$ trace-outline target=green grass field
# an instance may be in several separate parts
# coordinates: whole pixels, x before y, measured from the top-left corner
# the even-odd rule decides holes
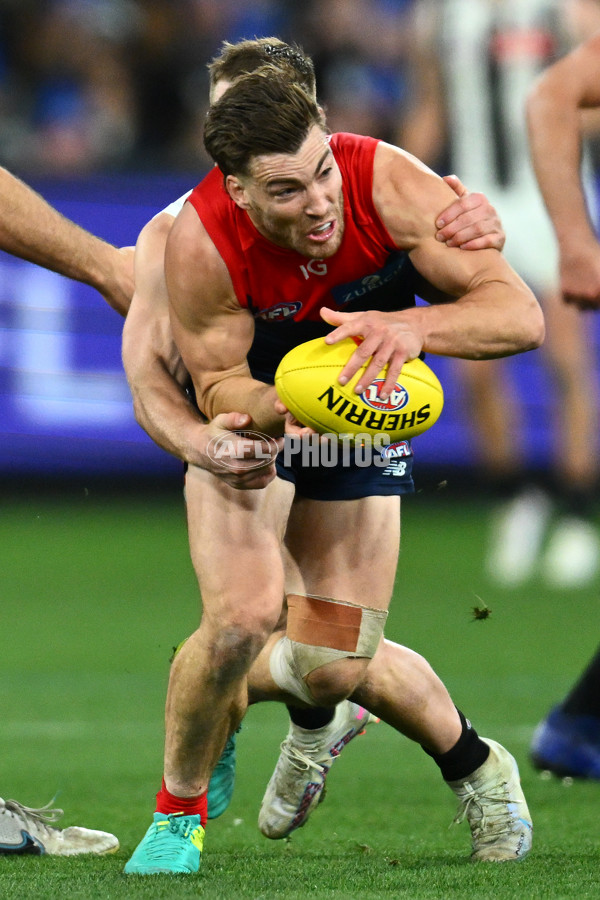
[[[416,746],[381,724],[353,742],[330,775],[327,801],[289,842],[269,842],[258,833],[255,817],[287,726],[285,710],[274,703],[251,708],[239,738],[238,782],[230,809],[208,829],[201,875],[128,880],[122,873],[124,863],[148,826],[161,773],[163,705],[170,649],[196,625],[198,605],[195,582],[188,556],[182,502],[177,484],[171,491],[113,496],[97,485],[88,490],[70,485],[59,495],[4,497],[0,527],[1,591],[0,693],[0,794],[36,807],[57,794],[56,803],[67,811],[61,825],[82,824],[115,832],[122,850],[106,859],[0,858],[0,897],[57,898],[306,898],[598,898],[600,894],[600,784],[546,782],[529,766],[527,751],[534,725],[572,683],[598,642],[598,588],[561,594],[534,583],[513,591],[494,590],[482,575],[482,541],[489,511],[472,498],[420,495],[405,502],[403,545],[396,594],[386,634],[426,655],[479,732],[506,744],[517,758],[535,826],[534,853],[522,864],[470,864],[468,825],[449,828],[456,806],[431,760]],[[471,609],[484,601],[493,612],[486,621],[473,621]]]

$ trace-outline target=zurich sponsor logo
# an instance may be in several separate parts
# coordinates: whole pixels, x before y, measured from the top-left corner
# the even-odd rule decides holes
[[[361,280],[361,284],[369,291],[374,289],[379,286],[382,282],[381,278],[378,274],[374,274],[365,277]]]
[[[384,383],[384,379],[375,379],[361,395],[362,400],[372,409],[388,412],[396,411],[405,407],[409,400],[409,395],[405,388],[396,383],[387,400],[381,399],[380,392]]]
[[[351,290],[339,297],[338,301],[339,305],[344,305],[363,296],[370,293],[386,282],[377,273],[363,277],[360,281],[355,282]]]
[[[295,315],[302,308],[302,304],[299,300],[294,302],[283,302],[275,305],[265,310],[260,311],[259,316],[261,318],[268,321],[283,321]]]

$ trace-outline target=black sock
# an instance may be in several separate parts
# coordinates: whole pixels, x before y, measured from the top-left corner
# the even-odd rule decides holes
[[[564,701],[560,704],[560,708],[566,715],[588,715],[600,717],[600,647],[597,652]]]
[[[462,732],[456,744],[448,751],[442,754],[435,754],[425,748],[425,752],[432,757],[438,766],[445,781],[452,781],[463,780],[481,766],[488,757],[490,749],[488,745],[480,739],[476,731],[459,709],[458,711],[462,727]]]
[[[298,726],[308,730],[314,730],[323,727],[331,722],[335,714],[335,708],[321,708],[317,707],[305,708],[296,707],[287,705],[287,708],[291,721]]]

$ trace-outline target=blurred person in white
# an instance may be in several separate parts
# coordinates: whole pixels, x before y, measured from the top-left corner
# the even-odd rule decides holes
[[[564,302],[582,310],[600,310],[600,243],[587,209],[581,171],[583,116],[590,110],[600,110],[600,31],[596,33],[573,51],[546,69],[529,93],[527,111],[531,153],[538,182],[559,246],[560,289]],[[531,747],[532,761],[537,768],[562,776],[600,780],[600,647],[564,699],[552,709],[536,730]]]
[[[600,27],[600,4],[591,0],[460,0],[416,0],[414,24],[415,105],[404,122],[403,147],[433,166],[442,146],[449,146],[452,171],[482,190],[497,209],[508,236],[504,252],[511,264],[538,294],[545,312],[547,335],[542,352],[556,400],[552,403],[554,435],[550,483],[542,486],[528,469],[522,413],[527,399],[527,386],[519,394],[511,384],[511,365],[509,361],[457,362],[467,390],[485,477],[500,501],[495,511],[486,562],[487,573],[500,584],[513,587],[535,574],[538,564],[547,583],[558,588],[580,587],[595,578],[600,565],[600,542],[593,515],[598,476],[598,399],[594,350],[586,321],[576,308],[562,304],[558,290],[556,243],[545,212],[529,158],[525,117],[525,97],[537,74],[573,45],[583,16],[595,15]],[[546,538],[554,517],[554,528]]]

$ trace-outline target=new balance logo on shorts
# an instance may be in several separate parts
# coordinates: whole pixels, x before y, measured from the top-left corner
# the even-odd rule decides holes
[[[396,458],[391,460],[381,474],[384,476],[402,477],[406,475],[407,467],[406,461]]]

